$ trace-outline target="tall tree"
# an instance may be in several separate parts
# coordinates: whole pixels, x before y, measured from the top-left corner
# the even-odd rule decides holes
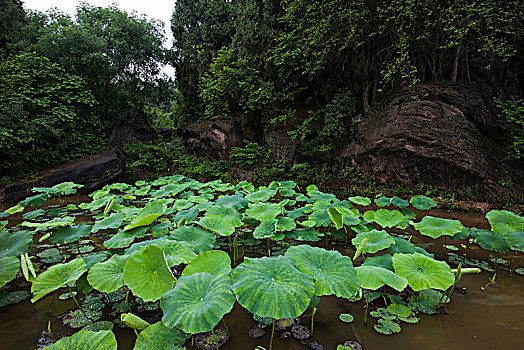
[[[25,12],[22,6],[22,2],[19,0],[2,0],[0,3],[0,60],[6,58],[8,54],[13,53],[12,45],[16,43],[19,31],[24,24]]]

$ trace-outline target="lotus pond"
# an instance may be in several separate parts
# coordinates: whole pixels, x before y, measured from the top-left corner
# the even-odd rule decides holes
[[[33,196],[0,213],[0,348],[11,349],[251,349],[392,349],[492,349],[521,347],[524,337],[524,218],[510,211],[492,210],[484,216],[439,212],[433,199],[419,195],[407,199],[382,197],[373,199],[355,196],[343,200],[312,186],[300,190],[293,181],[277,182],[258,188],[245,181],[234,185],[217,181],[204,183],[180,176],[168,176],[150,182],[116,183],[85,196],[77,196],[78,184],[65,183],[49,188],[33,188]]]

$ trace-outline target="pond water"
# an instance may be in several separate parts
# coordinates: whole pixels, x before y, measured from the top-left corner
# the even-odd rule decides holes
[[[317,307],[314,324],[314,333],[310,340],[322,344],[323,348],[331,350],[348,340],[357,341],[365,349],[418,349],[460,350],[469,349],[515,349],[524,347],[524,276],[490,264],[494,271],[463,275],[451,296],[451,302],[436,315],[420,315],[421,321],[415,324],[401,323],[402,331],[398,334],[388,336],[377,333],[373,327],[377,320],[368,315],[367,324],[364,324],[364,301],[352,302],[337,297],[322,297]],[[71,334],[76,331],[62,325],[61,316],[76,308],[71,300],[58,300],[58,293],[53,293],[33,304],[28,300],[0,308],[0,349],[18,350],[41,349],[51,342],[47,331],[49,323],[55,339]],[[252,349],[259,345],[269,349],[271,329],[267,326],[265,335],[257,339],[248,338],[248,334],[257,324],[249,313],[236,303],[234,309],[223,319],[230,332],[230,339],[221,349],[229,350]],[[489,228],[489,224],[483,214],[433,210],[423,213],[443,218],[459,219],[466,227]],[[443,260],[448,252],[441,247],[445,239],[438,239],[432,248],[433,240],[416,235],[411,242],[422,246]],[[121,350],[132,350],[136,337],[132,330],[115,327],[114,332]],[[292,337],[281,339],[281,332],[276,331],[272,349],[304,349],[309,348]],[[467,253],[467,257],[488,261],[490,255],[481,249],[461,248],[456,253]],[[515,266],[522,255],[510,252],[505,255],[510,267]],[[348,313],[354,316],[353,323],[344,323],[337,317],[342,313]],[[349,256],[353,252],[342,247],[329,247]],[[29,290],[31,285],[19,278],[20,289]],[[303,316],[300,323],[310,326],[310,317]],[[150,315],[151,323],[159,320],[159,312]],[[383,301],[379,300],[370,310],[383,306]],[[485,287],[493,276],[496,271],[495,283]],[[190,340],[185,344],[187,349],[193,349]],[[18,224],[17,219],[9,224]],[[323,247],[324,242],[318,242]]]

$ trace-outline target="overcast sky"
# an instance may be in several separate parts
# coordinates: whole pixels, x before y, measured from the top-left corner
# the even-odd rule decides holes
[[[104,7],[109,6],[114,3],[121,9],[127,12],[135,11],[139,13],[144,14],[150,18],[158,19],[164,22],[167,40],[166,47],[171,47],[172,41],[172,37],[170,27],[170,21],[176,0],[122,0],[118,1],[108,0],[87,0],[91,5]],[[81,0],[22,0],[26,9],[30,9],[42,11],[46,11],[50,8],[55,7],[70,15],[76,14],[76,7]],[[174,72],[171,67],[166,67],[165,72],[173,78]]]

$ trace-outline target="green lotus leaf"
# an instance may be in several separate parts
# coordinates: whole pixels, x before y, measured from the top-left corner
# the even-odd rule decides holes
[[[185,218],[187,222],[191,222],[191,221],[195,220],[198,215],[199,210],[197,208],[193,207],[193,208],[186,210],[180,211],[173,216],[173,222],[178,224],[181,220]]]
[[[0,294],[2,296],[0,299],[0,307],[2,307],[8,305],[15,304],[23,300],[27,299],[30,295],[30,293],[26,291],[16,291],[6,294]],[[8,292],[5,290],[1,292]],[[0,267],[1,271],[2,267]],[[0,272],[1,276],[2,272]]]
[[[336,229],[338,230],[342,228],[343,226],[343,216],[341,212],[336,208],[334,207],[330,207],[327,211],[330,219],[333,224],[334,224]]]
[[[31,290],[34,296],[31,301],[34,303],[49,293],[64,286],[70,282],[74,282],[81,277],[83,273],[87,271],[85,260],[78,258],[67,263],[54,265],[38,276],[33,283],[31,287]]]
[[[86,264],[86,268],[89,269],[94,266],[94,265],[102,262],[107,259],[108,255],[104,253],[95,253],[87,256],[82,257]]]
[[[352,239],[352,243],[355,247],[359,247],[364,239],[366,239],[366,242],[362,250],[362,254],[369,253],[375,253],[383,249],[390,247],[395,241],[393,237],[383,230],[374,230],[362,233],[357,234],[356,237]]]
[[[299,271],[314,278],[315,295],[319,296],[336,294],[336,296],[349,299],[359,291],[360,286],[357,280],[351,259],[349,257],[341,255],[338,251],[331,251],[307,245],[290,246],[285,254],[294,264]]]
[[[248,194],[244,197],[250,202],[265,202],[267,201],[276,194],[276,191],[265,188],[262,188],[254,192]]]
[[[137,236],[129,232],[119,231],[118,233],[113,236],[109,239],[103,242],[103,244],[106,248],[111,249],[118,249],[127,247],[131,245]]]
[[[319,211],[315,211],[309,216],[309,220],[315,222],[314,227],[327,226],[329,226],[332,222],[327,210],[317,210]]]
[[[386,228],[387,227],[393,227],[402,222],[404,217],[400,211],[396,210],[379,209],[375,212],[374,217],[374,221],[382,227]]]
[[[353,203],[359,205],[363,206],[367,206],[371,204],[372,201],[368,198],[359,196],[354,196],[356,197],[349,197],[348,200]]]
[[[391,204],[397,207],[401,208],[405,208],[410,205],[409,201],[402,199],[398,197],[393,197],[391,200]]]
[[[511,246],[506,240],[504,235],[500,233],[487,230],[477,230],[475,235],[475,239],[482,248],[489,250],[496,251],[500,253],[505,253],[511,250]]]
[[[45,209],[38,209],[26,213],[22,215],[23,219],[26,220],[33,220],[42,216],[46,213]]]
[[[338,211],[342,214],[343,218],[343,224],[349,226],[357,225],[362,221],[358,218],[360,217],[360,212],[356,209],[350,209],[343,207],[336,207]]]
[[[340,320],[347,323],[351,323],[354,319],[354,317],[350,314],[342,313],[344,314],[340,314],[339,317]]]
[[[203,229],[199,227],[187,226],[183,226],[177,229],[176,229],[171,232],[171,237],[175,240],[179,242],[184,242],[189,244],[192,248],[195,253],[200,253],[211,250],[215,243],[215,235],[211,232],[207,230]]]
[[[410,287],[415,291],[419,291],[425,289],[436,289],[445,290],[451,286],[455,281],[455,277],[450,268],[445,262],[435,260],[419,253],[414,253],[412,254],[395,254],[392,259],[393,264],[396,274],[407,279]]]
[[[115,255],[105,262],[94,265],[89,271],[87,278],[92,287],[102,292],[109,293],[114,292],[124,285],[124,267],[129,257],[129,256]]]
[[[518,215],[512,212],[503,210],[492,210],[486,214],[486,218],[487,218],[492,228],[492,231],[504,234],[512,232],[524,231],[524,217]]]
[[[137,227],[150,225],[152,223],[165,212],[167,208],[165,203],[159,200],[147,205],[140,211],[128,225],[124,227],[124,231],[127,231]]]
[[[315,291],[313,278],[297,270],[289,258],[282,256],[272,258],[245,258],[243,263],[236,267],[233,272],[233,290],[238,297],[239,303],[249,311],[261,317],[271,317],[275,319],[299,317],[309,305]]]
[[[357,278],[360,284],[363,288],[372,290],[376,290],[386,285],[391,287],[400,292],[404,290],[408,284],[407,279],[396,274],[388,269],[382,267],[376,266],[366,265],[362,265],[355,268]]]
[[[511,246],[516,248],[522,252],[524,252],[524,231],[518,231],[516,232],[512,232],[504,234],[505,239]]]
[[[366,210],[368,211],[364,212],[363,217],[364,221],[368,222],[369,223],[374,222],[375,211],[373,210]]]
[[[165,294],[164,299],[161,303],[161,307],[164,313],[162,321],[168,328],[176,327],[187,333],[193,334],[205,332],[212,330],[225,315],[230,312],[235,302],[235,296],[231,290],[231,281],[229,277],[225,275],[204,273],[197,273],[190,276],[181,276],[174,289]]]
[[[131,313],[122,313],[121,316],[121,320],[127,327],[138,330],[143,330],[147,328],[150,324],[138,316],[135,315]]]
[[[253,237],[256,239],[262,239],[271,237],[276,235],[277,231],[278,220],[276,219],[270,219],[268,220],[264,220],[257,226],[253,232]]]
[[[414,253],[416,252],[427,256],[433,259],[433,255],[425,251],[423,248],[416,246],[407,240],[403,238],[399,237],[393,237],[395,241],[395,244],[389,247],[387,250],[392,255],[396,253],[409,254]]]
[[[251,218],[262,221],[266,220],[275,219],[279,213],[280,214],[282,210],[280,206],[276,204],[272,203],[259,203],[253,204],[251,203],[244,213]]]
[[[119,212],[121,213],[114,213],[109,216],[103,218],[103,219],[96,221],[92,229],[92,232],[95,233],[99,231],[99,230],[116,229],[120,227],[123,223],[126,218],[126,214]]]
[[[242,216],[238,211],[231,207],[219,206],[216,205],[211,207],[207,210],[206,215],[217,215],[224,218],[229,222],[235,227],[239,227],[243,225]]]
[[[20,226],[30,227],[35,228],[35,231],[39,231],[58,228],[72,225],[75,219],[74,217],[65,217],[63,218],[55,218],[51,220],[45,222],[39,223],[34,223],[25,221],[20,224]]]
[[[184,191],[188,186],[184,184],[183,185],[179,184],[168,184],[163,186],[158,190],[151,193],[151,197],[157,198],[172,197],[173,197],[180,193]]]
[[[113,322],[109,321],[96,321],[98,322],[91,323],[84,327],[83,330],[98,332],[99,331],[103,331],[107,330],[108,331],[112,331],[114,326]]]
[[[139,296],[145,301],[157,301],[166,292],[173,288],[175,279],[170,270],[165,257],[163,250],[154,245],[149,245],[141,252],[130,257],[124,267],[124,281],[135,295]]]
[[[70,226],[62,228],[55,230],[49,238],[50,242],[59,244],[68,243],[74,242],[80,240],[81,238],[89,236],[91,232],[91,226],[84,224],[80,224],[76,226]]]
[[[278,231],[290,231],[295,229],[296,227],[296,223],[293,219],[289,217],[284,217],[280,216],[276,218],[278,219],[277,227]]]
[[[15,232],[11,233],[5,229],[0,235],[0,257],[7,257],[14,256],[18,257],[25,252],[32,246],[33,242],[33,237],[31,231],[22,230]]]
[[[243,210],[243,209],[247,208],[249,202],[242,196],[240,195],[226,195],[216,200],[215,203],[217,205],[229,207],[231,207],[239,211]]]
[[[92,349],[101,350],[117,350],[117,341],[111,330],[94,332],[86,330],[82,330],[69,337],[62,338],[57,342],[44,348],[44,350],[94,350]]]
[[[410,200],[412,206],[417,209],[424,210],[428,210],[432,208],[437,206],[437,203],[433,201],[434,200],[430,198],[425,196],[412,196]]]
[[[235,228],[227,219],[217,215],[208,215],[203,217],[196,223],[204,228],[221,236],[229,236],[235,232]]]
[[[133,350],[150,350],[154,349],[163,350],[181,350],[182,348],[175,344],[183,345],[186,339],[186,336],[183,332],[176,328],[170,329],[165,326],[161,321],[153,324],[144,329],[138,336]]]
[[[183,263],[188,264],[197,256],[188,243],[173,241],[175,240],[164,239],[156,243],[162,250],[163,248],[169,268]]]
[[[378,332],[382,334],[389,335],[394,333],[398,333],[402,330],[399,324],[391,320],[386,320],[382,318],[378,320],[377,324],[374,325],[374,329]]]
[[[286,235],[287,237],[298,241],[306,241],[310,242],[319,241],[321,237],[325,235],[313,229],[297,229],[287,232]]]
[[[194,203],[190,201],[186,200],[178,199],[180,200],[176,200],[169,209],[169,211],[173,210],[173,212],[182,210],[190,208],[194,205]],[[166,213],[167,215],[167,210]]]
[[[189,276],[193,274],[198,273],[204,272],[212,274],[228,274],[231,270],[231,260],[228,254],[225,252],[217,250],[214,250],[206,252],[200,254],[190,262],[182,272],[182,276]]]
[[[379,198],[376,198],[374,201],[377,206],[382,207],[386,207],[390,205],[391,205],[391,200],[392,202],[393,198],[385,197],[387,196],[383,196]]]
[[[0,288],[9,282],[15,277],[18,272],[20,268],[20,260],[15,256],[5,256],[0,258]]]
[[[451,236],[463,230],[463,225],[459,220],[455,220],[432,217],[433,216],[426,216],[419,222],[413,224],[414,228],[420,231],[421,234],[431,237],[435,239],[444,235]]]
[[[387,308],[387,310],[390,314],[405,318],[411,315],[412,314],[412,310],[408,307],[403,305],[392,303],[394,304],[390,304]]]
[[[47,201],[48,197],[47,193],[42,193],[37,195],[29,197],[19,203],[19,205],[23,206],[24,207],[37,207],[42,205]]]
[[[366,258],[364,262],[361,266],[374,266],[381,267],[390,271],[394,272],[394,269],[392,263],[392,255],[386,254],[382,255],[376,255]],[[358,280],[358,276],[357,274],[357,278]]]

